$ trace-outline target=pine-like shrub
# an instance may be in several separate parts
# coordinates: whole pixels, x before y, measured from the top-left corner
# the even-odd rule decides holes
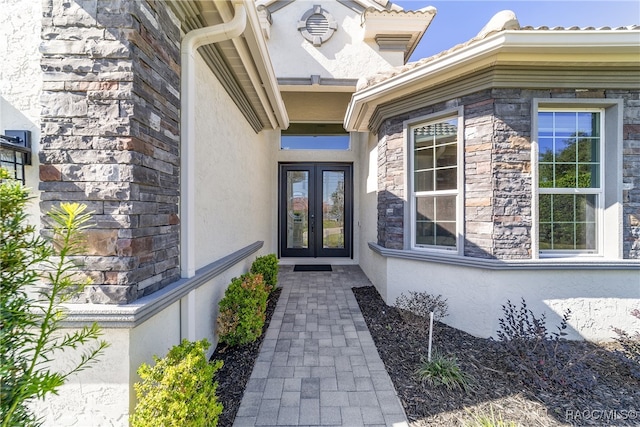
[[[220,342],[231,346],[248,344],[260,337],[265,321],[266,308],[269,291],[261,274],[247,273],[238,278],[234,278],[228,287],[223,298],[219,303],[219,314],[217,320],[218,333]]]
[[[47,214],[52,223],[52,239],[44,239],[38,236],[34,227],[27,222],[26,205],[30,199],[29,190],[17,181],[9,179],[6,170],[0,168],[0,414],[2,427],[15,426],[36,426],[42,424],[30,407],[30,402],[56,393],[70,376],[89,367],[109,344],[99,338],[102,333],[96,322],[72,332],[62,333],[62,323],[67,315],[62,303],[67,302],[81,291],[87,282],[77,282],[75,258],[83,249],[83,232],[92,215],[85,212],[87,206],[77,203],[62,203]],[[83,350],[74,360],[67,355],[67,370],[57,369],[49,363],[55,355],[74,350]]]
[[[141,381],[133,384],[138,401],[130,420],[132,427],[209,427],[216,426],[223,407],[218,401],[216,395],[217,383],[213,381],[214,374],[222,367],[222,361],[208,362],[206,358],[206,351],[211,344],[205,339],[193,342],[184,339],[182,343],[171,348],[167,355],[163,358],[154,357],[155,365],[151,366],[143,363],[138,370]]]
[[[256,274],[262,274],[266,285],[269,287],[269,292],[276,288],[279,268],[278,260],[275,254],[269,254],[259,257],[257,257],[250,267],[250,272]]]

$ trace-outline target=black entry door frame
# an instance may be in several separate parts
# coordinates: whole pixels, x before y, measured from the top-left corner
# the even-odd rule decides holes
[[[303,162],[305,163],[279,163],[279,172],[278,235],[279,257],[353,257],[353,167],[352,163]],[[323,211],[324,207],[323,198],[323,180],[326,172],[344,173],[344,243],[343,247],[328,247],[323,242],[323,236],[330,230],[324,230]],[[287,175],[292,172],[308,177],[307,201],[308,205],[308,217],[304,227],[306,247],[292,247],[287,242],[288,224],[287,193]]]

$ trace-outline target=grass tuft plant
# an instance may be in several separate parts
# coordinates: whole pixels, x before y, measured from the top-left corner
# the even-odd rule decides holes
[[[433,386],[444,386],[449,389],[461,389],[466,390],[470,389],[473,379],[460,368],[455,357],[448,357],[434,351],[430,362],[427,357],[422,357],[420,365],[415,374],[421,381]]]
[[[501,414],[495,414],[491,405],[490,407],[489,414],[483,413],[479,413],[473,414],[473,419],[471,422],[465,423],[465,427],[516,427],[518,426],[515,422],[511,421],[507,421],[503,420]]]

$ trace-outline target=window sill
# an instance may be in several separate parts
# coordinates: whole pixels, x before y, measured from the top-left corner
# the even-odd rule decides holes
[[[368,245],[371,250],[384,257],[437,263],[494,270],[547,270],[552,269],[563,270],[570,269],[625,270],[640,270],[640,260],[612,260],[600,258],[551,258],[531,260],[507,260],[485,259],[462,256],[452,254],[434,253],[412,250],[388,249],[370,241]]]

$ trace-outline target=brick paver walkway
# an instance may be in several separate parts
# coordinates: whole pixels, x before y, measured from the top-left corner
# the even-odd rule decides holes
[[[358,266],[333,266],[333,272],[293,272],[293,266],[280,266],[279,285],[283,288],[234,423],[235,427],[254,426],[407,426],[406,417],[391,381],[378,354],[351,288],[372,285]]]

